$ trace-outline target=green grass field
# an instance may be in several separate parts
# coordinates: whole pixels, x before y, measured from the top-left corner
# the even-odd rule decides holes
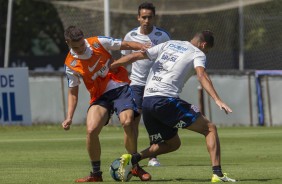
[[[85,145],[85,126],[73,126],[70,131],[65,131],[59,126],[46,126],[14,127],[2,126],[0,129],[0,184],[26,184],[56,184],[73,183],[76,178],[88,175],[90,171],[90,164]],[[273,183],[282,184],[282,127],[229,127],[227,128],[218,128],[222,150],[222,165],[223,171],[229,173],[229,176],[238,179],[240,183],[266,183],[271,184]],[[182,141],[182,145],[180,149],[175,152],[159,156],[162,166],[160,167],[146,167],[145,169],[151,173],[153,177],[153,181],[147,183],[210,183],[211,171],[209,156],[206,149],[204,137],[196,133],[184,130],[179,131]],[[104,182],[109,183],[115,183],[109,174],[108,170],[111,162],[125,152],[123,144],[123,131],[121,127],[108,127],[103,128],[100,138],[102,149],[102,169]],[[148,144],[148,140],[146,132],[142,125],[140,129],[139,145],[139,149],[145,148]],[[136,178],[132,178],[131,183],[141,182]],[[145,166],[148,160],[143,160],[140,164]]]

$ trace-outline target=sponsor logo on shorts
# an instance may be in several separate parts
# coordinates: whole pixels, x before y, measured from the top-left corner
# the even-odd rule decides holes
[[[199,108],[197,108],[199,107],[195,105],[191,105],[191,109],[195,112],[200,112]]]
[[[162,140],[162,137],[160,133],[152,135],[150,135],[150,138],[151,142],[158,142]]]
[[[181,121],[177,123],[174,127],[175,128],[182,128],[186,126],[186,123],[184,121],[180,120]]]

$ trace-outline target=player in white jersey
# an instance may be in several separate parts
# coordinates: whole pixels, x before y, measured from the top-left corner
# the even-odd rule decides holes
[[[148,49],[146,53],[134,53],[118,60],[111,65],[112,68],[129,63],[136,61],[134,60],[149,58],[155,62],[149,75],[145,89],[143,104],[143,117],[146,128],[150,138],[154,144],[139,153],[133,154],[125,154],[121,156],[121,163],[120,173],[124,170],[124,164],[137,164],[140,160],[153,156],[168,153],[176,150],[180,147],[181,143],[178,133],[178,128],[187,129],[204,135],[206,139],[206,143],[211,160],[213,173],[211,182],[219,182],[224,181],[235,182],[236,180],[229,178],[221,169],[220,143],[217,131],[216,125],[201,114],[197,106],[190,104],[178,97],[185,83],[195,72],[199,81],[208,94],[212,97],[219,108],[227,113],[233,111],[221,100],[213,86],[212,82],[205,70],[206,60],[205,54],[213,47],[214,39],[212,32],[208,31],[204,31],[196,34],[190,42],[186,41],[169,41],[158,45]]]
[[[125,37],[123,41],[133,41],[145,44],[149,44],[153,46],[167,41],[171,39],[168,33],[162,29],[158,28],[154,26],[155,12],[155,8],[153,4],[148,2],[143,2],[145,3],[140,4],[138,8],[138,16],[137,18],[140,24],[140,26],[128,32]],[[139,60],[133,63],[131,67],[131,72],[130,77],[131,83],[130,85],[133,92],[133,96],[137,105],[138,111],[141,114],[134,119],[134,126],[136,126],[135,130],[137,130],[137,136],[138,134],[138,128],[141,117],[142,111],[142,106],[144,90],[148,74],[154,62],[148,59],[142,59],[144,60]],[[160,166],[160,163],[156,157],[151,157],[153,158],[149,158],[148,166]],[[131,50],[121,50],[122,55],[127,55],[137,51]]]

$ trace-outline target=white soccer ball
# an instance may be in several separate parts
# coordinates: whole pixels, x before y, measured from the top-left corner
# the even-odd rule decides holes
[[[121,178],[119,174],[118,173],[118,169],[120,165],[120,159],[122,158],[118,158],[114,160],[111,164],[109,169],[111,177],[116,181],[121,181]],[[130,170],[126,171],[128,173],[125,173],[126,178],[125,182],[126,180],[126,182],[130,180],[132,176],[132,174]]]

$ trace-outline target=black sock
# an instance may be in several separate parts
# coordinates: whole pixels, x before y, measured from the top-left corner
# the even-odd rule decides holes
[[[214,174],[215,174],[220,177],[224,176],[223,175],[220,164],[219,166],[214,166],[212,167],[213,173]]]
[[[93,174],[97,173],[98,175],[101,171],[100,170],[101,161],[91,161],[91,163],[93,170]]]
[[[132,165],[134,165],[138,163],[141,159],[141,155],[139,153],[136,153],[132,154],[132,160],[131,158]]]

